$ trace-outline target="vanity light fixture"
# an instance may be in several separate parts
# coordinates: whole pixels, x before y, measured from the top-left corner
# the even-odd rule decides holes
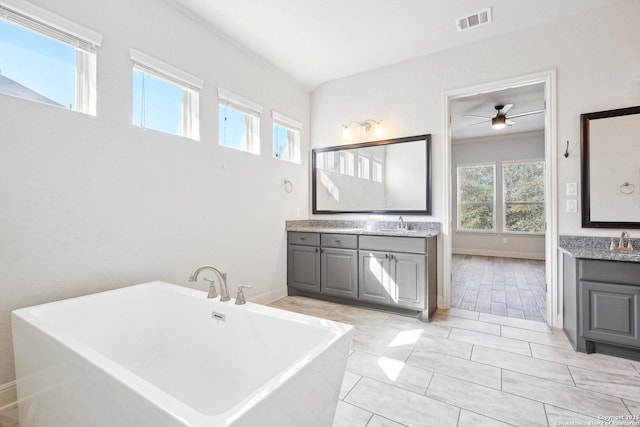
[[[370,119],[361,122],[353,121],[346,125],[342,125],[342,137],[346,140],[351,139],[351,132],[350,127],[353,125],[357,125],[357,135],[360,137],[364,136],[373,126],[374,135],[378,137],[383,135],[383,130],[381,124],[382,120],[377,121]]]

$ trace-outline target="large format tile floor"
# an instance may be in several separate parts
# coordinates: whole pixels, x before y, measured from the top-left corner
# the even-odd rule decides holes
[[[300,297],[285,297],[270,306],[351,324],[356,328],[338,405],[334,427],[453,426],[555,426],[564,425],[597,426],[605,425],[640,426],[640,363],[598,354],[587,355],[574,352],[561,330],[548,328],[544,323],[456,309],[438,312],[431,323],[425,324],[410,318]],[[617,424],[605,424],[606,416],[617,416]]]
[[[453,255],[452,264],[452,307],[484,313],[540,321],[544,321],[546,316],[545,261],[482,256],[460,255]]]

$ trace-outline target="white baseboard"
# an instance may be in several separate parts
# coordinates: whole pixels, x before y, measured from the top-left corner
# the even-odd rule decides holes
[[[285,286],[280,288],[257,295],[246,298],[249,302],[265,305],[287,296],[287,287]],[[246,292],[244,297],[247,297]]]
[[[532,252],[523,252],[503,251],[487,250],[463,249],[459,249],[453,248],[452,253],[458,255],[466,255],[487,256],[509,258],[528,259],[541,260],[545,260],[544,252],[543,254]]]
[[[14,381],[1,385],[0,386],[0,411],[1,411],[7,408],[12,407],[17,403],[17,392],[16,383],[17,382]]]

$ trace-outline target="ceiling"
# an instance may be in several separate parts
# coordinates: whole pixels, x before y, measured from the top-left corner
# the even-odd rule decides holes
[[[490,119],[486,120],[464,116],[469,115],[495,117],[497,113],[494,106],[498,105],[515,104],[507,113],[507,118],[513,115],[545,109],[544,90],[544,83],[513,88],[461,98],[453,99],[450,106],[451,116],[451,137],[452,141],[534,131],[544,130],[544,113],[530,115],[511,119],[515,124],[500,130],[493,130]]]
[[[596,8],[607,6],[616,0],[359,0],[167,0],[227,39],[254,52],[312,89],[325,82],[480,40],[500,36]],[[455,24],[458,18],[475,13],[488,7],[492,7],[493,23],[459,33]]]

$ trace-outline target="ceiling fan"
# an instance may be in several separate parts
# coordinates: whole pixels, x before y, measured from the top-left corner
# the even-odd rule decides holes
[[[537,110],[511,115],[507,116],[508,112],[515,104],[506,104],[504,105],[497,105],[494,107],[497,112],[496,116],[492,117],[475,115],[463,115],[463,117],[467,117],[487,119],[480,122],[469,125],[472,126],[488,122],[490,121],[493,129],[501,129],[507,126],[511,126],[517,123],[509,119],[511,119],[530,115],[542,113],[546,110]]]

